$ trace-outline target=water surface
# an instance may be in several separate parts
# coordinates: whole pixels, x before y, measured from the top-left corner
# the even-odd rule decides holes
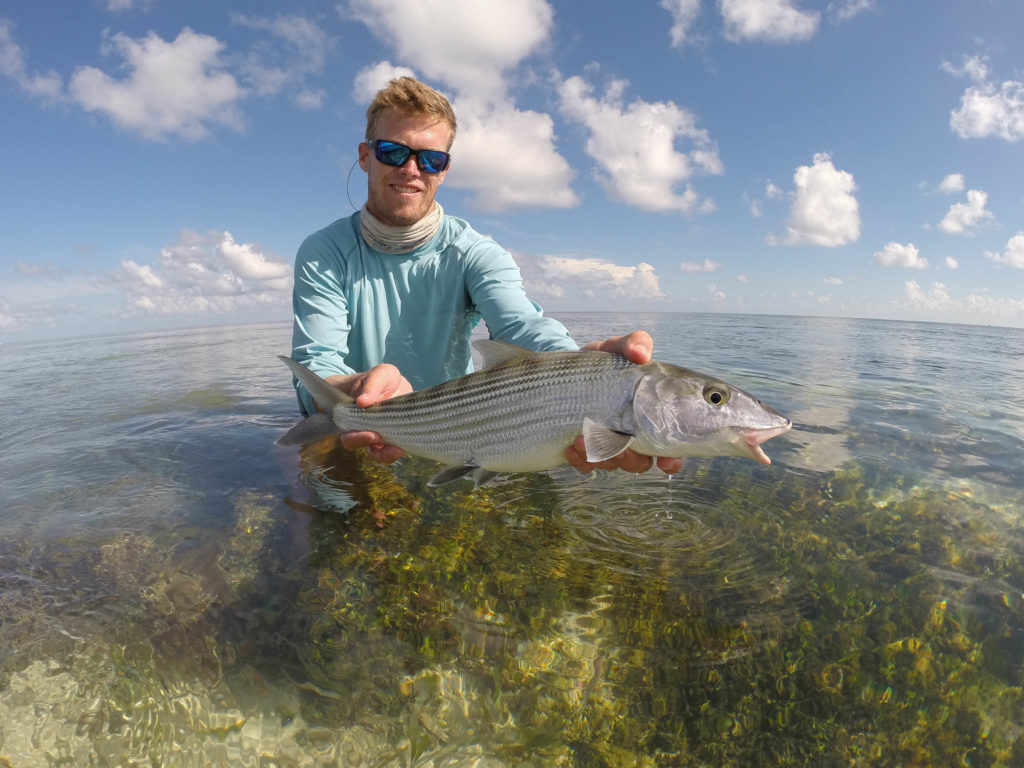
[[[355,460],[329,440],[300,452],[272,442],[299,418],[287,371],[273,356],[287,350],[289,327],[279,324],[0,346],[0,765],[253,765],[480,766],[1024,765],[1024,527],[1020,524],[1024,483],[1024,330],[944,325],[752,316],[572,314],[559,316],[581,341],[648,327],[661,359],[716,375],[751,392],[794,419],[794,431],[765,445],[771,467],[737,459],[690,460],[677,476],[555,472],[510,476],[474,493],[469,482],[428,489],[436,464],[412,459],[387,469]]]

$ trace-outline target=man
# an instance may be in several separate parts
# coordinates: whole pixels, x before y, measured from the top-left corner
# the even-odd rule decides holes
[[[464,220],[445,215],[434,197],[448,170],[457,121],[447,98],[413,78],[401,77],[378,93],[368,109],[366,141],[359,145],[359,165],[368,175],[368,199],[362,210],[311,235],[300,245],[295,264],[293,358],[352,396],[361,407],[472,372],[469,336],[482,318],[492,338],[537,350],[578,349],[565,328],[526,297],[518,268],[510,254],[491,239],[475,232]],[[644,472],[652,466],[652,459],[629,451],[597,465],[586,461],[582,438],[565,451],[569,464],[586,473],[596,468]],[[646,332],[640,331],[590,344],[586,348],[617,352],[640,364],[649,361],[654,343]],[[341,437],[345,449],[367,448],[372,458],[389,464],[404,454],[374,432],[351,432]],[[295,384],[303,413],[312,413],[317,406],[300,382]],[[679,471],[681,459],[658,458],[658,465],[667,472]]]

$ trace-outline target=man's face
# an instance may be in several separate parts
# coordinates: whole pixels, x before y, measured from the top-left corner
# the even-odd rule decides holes
[[[361,143],[359,147],[359,165],[368,175],[368,193],[367,208],[372,215],[389,225],[400,226],[412,224],[424,217],[431,209],[438,186],[442,183],[447,170],[433,175],[419,170],[415,157],[411,155],[402,167],[392,167],[379,162],[367,144]],[[407,116],[393,111],[384,114],[378,119],[377,134],[369,138],[398,142],[415,150],[424,149],[447,151],[451,137],[450,127],[445,123],[423,115]]]

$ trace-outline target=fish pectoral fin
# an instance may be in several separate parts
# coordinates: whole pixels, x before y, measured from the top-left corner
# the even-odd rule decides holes
[[[319,412],[304,419],[276,440],[276,444],[284,446],[291,445],[300,445],[310,443],[332,434],[340,433],[340,429],[327,413]]]
[[[626,450],[635,436],[616,431],[584,417],[583,432],[588,463],[597,463],[614,457]]]
[[[441,471],[428,481],[428,487],[436,487],[453,481],[479,471],[484,472],[478,464],[470,463],[449,467]]]

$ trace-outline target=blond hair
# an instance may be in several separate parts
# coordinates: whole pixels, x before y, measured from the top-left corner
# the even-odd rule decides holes
[[[451,133],[451,141],[455,140],[456,120],[454,112],[447,98],[436,90],[411,77],[404,76],[391,80],[388,85],[377,93],[366,112],[367,123],[366,136],[367,141],[381,137],[374,136],[381,116],[386,110],[395,110],[406,116],[422,115],[435,118],[449,126]]]

